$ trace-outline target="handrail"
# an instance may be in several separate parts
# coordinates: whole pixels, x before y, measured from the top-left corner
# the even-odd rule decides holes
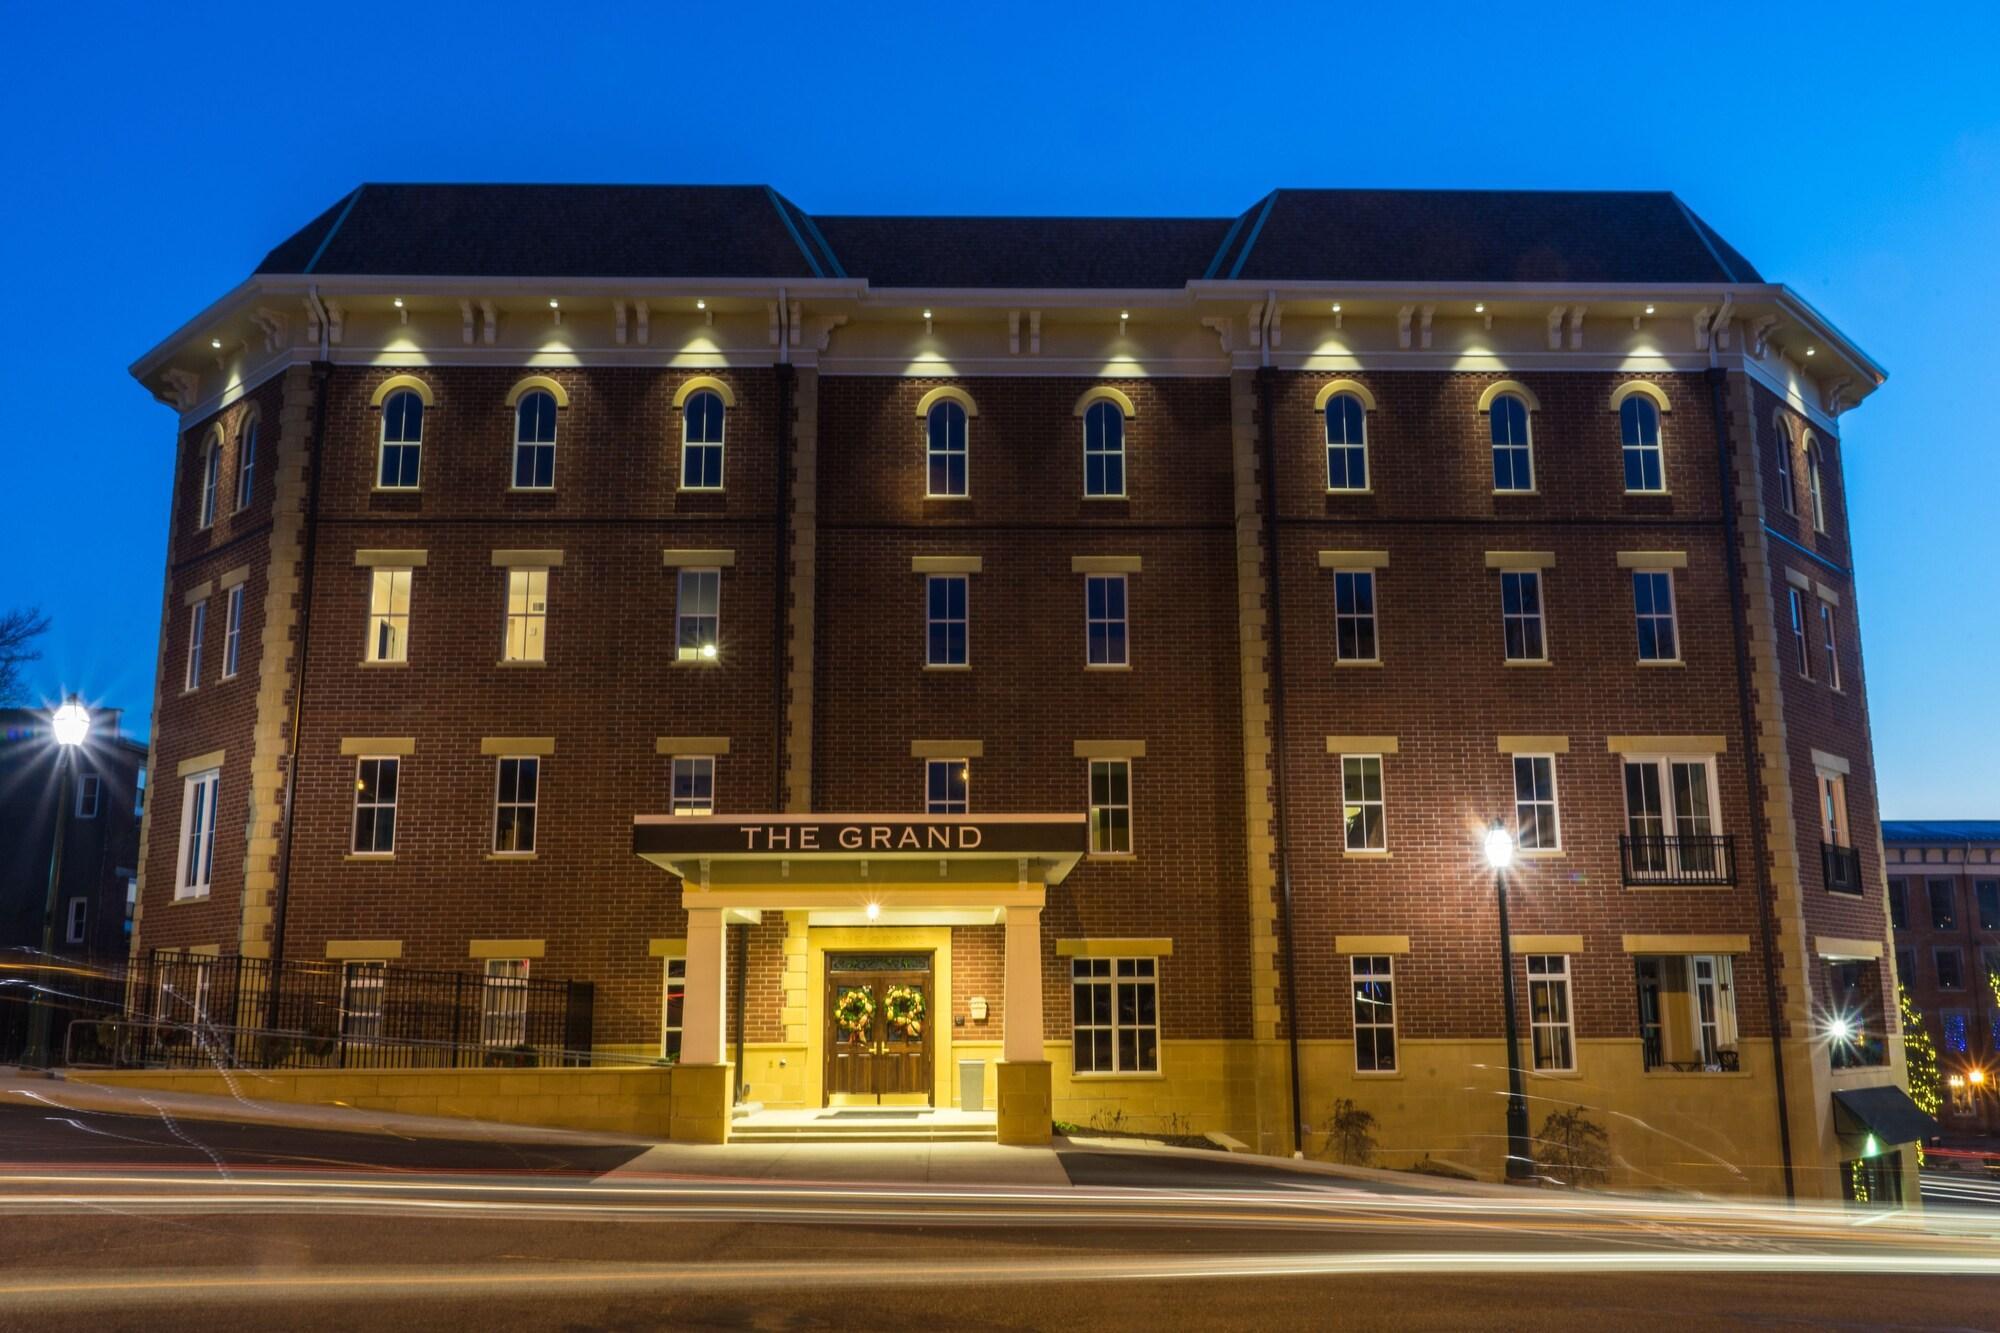
[[[1650,885],[1685,886],[1734,885],[1736,878],[1733,835],[1633,836],[1620,836],[1619,843],[1622,879],[1627,886]]]

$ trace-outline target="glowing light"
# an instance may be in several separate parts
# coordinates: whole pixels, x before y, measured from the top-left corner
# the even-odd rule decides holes
[[[219,351],[223,345],[221,338],[211,338],[211,347]]]
[[[698,310],[706,310],[707,307],[705,299],[698,298],[696,302],[696,306]]]
[[[1806,350],[1806,356],[1811,357],[1816,355],[1816,348],[1812,347],[1808,347]]]
[[[1837,1015],[1830,1019],[1827,1025],[1827,1030],[1830,1036],[1838,1041],[1846,1041],[1852,1038],[1855,1029],[1850,1019],[1843,1015]]]
[[[1655,306],[1652,304],[1647,304],[1644,308],[1644,313],[1649,316],[1655,314]]]
[[[1120,320],[1126,320],[1130,318],[1129,311],[1127,310],[1121,310],[1120,315]]]
[[[1485,303],[1479,302],[1474,307],[1475,313],[1484,313],[1486,309]]]
[[[1515,846],[1513,837],[1503,828],[1496,824],[1484,837],[1484,852],[1489,865],[1497,870],[1507,868],[1514,858]]]
[[[717,655],[717,647],[714,643],[703,644],[701,650],[701,656],[705,659],[714,659]]]
[[[1951,1074],[1947,1080],[1948,1086],[1956,1089],[1964,1087],[1966,1081],[1963,1076],[1956,1074]]]
[[[52,727],[56,741],[63,746],[78,746],[87,738],[90,727],[90,714],[76,695],[71,695],[53,714]]]
[[[880,904],[871,901],[866,905],[865,914],[867,919],[872,922],[878,920],[880,915]]]
[[[1342,312],[1342,304],[1336,301],[1331,304],[1331,312],[1337,314]]]
[[[548,302],[549,308],[554,309],[560,309],[559,299],[555,298],[550,298]]]
[[[1968,1078],[1972,1086],[1977,1087],[1984,1085],[1986,1077],[1984,1068],[1974,1068],[1969,1071]]]
[[[922,313],[923,317],[927,320],[933,319],[933,311],[929,308],[925,308]]]
[[[399,309],[404,308],[405,304],[404,298],[399,297],[393,299],[393,306]]]

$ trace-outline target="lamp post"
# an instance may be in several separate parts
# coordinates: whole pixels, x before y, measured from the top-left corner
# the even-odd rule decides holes
[[[1508,1142],[1505,1175],[1509,1181],[1527,1180],[1532,1175],[1527,1108],[1519,1059],[1515,993],[1512,968],[1511,938],[1507,912],[1506,871],[1514,858],[1515,841],[1497,818],[1484,837],[1484,854],[1494,873],[1498,912],[1505,1021],[1505,1042],[1509,1089],[1506,1116]]]
[[[90,714],[74,693],[52,714],[52,731],[57,745],[59,770],[58,803],[45,902],[41,954],[43,968],[54,954],[56,921],[63,856],[73,792],[74,754],[90,733]],[[46,981],[36,984],[32,995],[28,1042],[23,1064],[47,1069],[53,1063],[48,1049],[51,1014],[46,997]]]

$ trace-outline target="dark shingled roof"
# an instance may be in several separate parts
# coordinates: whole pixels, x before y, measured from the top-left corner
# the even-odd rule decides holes
[[[1916,844],[1954,843],[2000,843],[2000,820],[1885,820],[1880,824],[1884,842]]]
[[[1612,284],[1761,282],[1757,271],[1670,193],[1393,190],[1279,190],[1235,218],[815,217],[766,186],[427,185],[367,184],[342,199],[266,256],[259,273],[292,274],[779,279],[850,276],[884,288],[1175,289],[1204,278],[1272,282],[1601,283]]]

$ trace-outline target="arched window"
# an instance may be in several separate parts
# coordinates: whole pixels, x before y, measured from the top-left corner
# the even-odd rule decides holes
[[[1812,519],[1815,531],[1823,534],[1827,532],[1823,477],[1823,456],[1819,442],[1816,437],[1809,436],[1806,451],[1807,480]]]
[[[253,496],[260,418],[253,412],[245,422],[240,433],[239,448],[239,462],[235,501],[235,510],[240,511],[250,506]]]
[[[688,490],[720,490],[723,485],[725,406],[721,395],[705,388],[690,395],[683,404],[683,450],[681,487]]]
[[[416,489],[420,478],[423,424],[425,407],[422,397],[414,390],[400,389],[391,393],[383,402],[378,487],[385,489]]]
[[[1792,457],[1794,444],[1790,434],[1781,423],[1774,421],[1773,426],[1779,473],[1779,498],[1784,512],[1789,515],[1796,515],[1796,485]]]
[[[1493,460],[1494,490],[1499,491],[1531,491],[1535,489],[1528,407],[1523,399],[1511,392],[1494,398],[1489,409]]]
[[[202,480],[199,507],[198,527],[205,529],[215,522],[221,455],[221,443],[219,435],[213,435],[205,447],[202,465]]]
[[[553,395],[543,390],[534,390],[523,395],[517,403],[513,485],[516,489],[552,489],[557,426],[557,403]]]
[[[1125,473],[1124,416],[1117,404],[1108,400],[1101,400],[1090,405],[1084,414],[1085,495],[1092,497],[1122,497],[1125,493]]]
[[[1364,405],[1355,394],[1339,393],[1328,399],[1325,408],[1325,421],[1327,456],[1327,486],[1329,490],[1367,490],[1369,483],[1368,479]]]
[[[934,497],[965,497],[968,493],[967,411],[961,403],[947,399],[938,402],[931,408],[927,418],[927,495]]]
[[[1660,421],[1658,407],[1650,398],[1634,393],[1624,399],[1619,408],[1625,480],[1625,489],[1629,492],[1657,492],[1665,490],[1660,439]]]

